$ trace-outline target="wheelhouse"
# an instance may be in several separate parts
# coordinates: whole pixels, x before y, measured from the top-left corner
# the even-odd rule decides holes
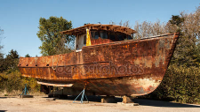
[[[86,25],[74,29],[68,30],[61,32],[61,33],[70,35],[74,35],[76,38],[75,43],[75,47],[76,51],[81,51],[83,46],[87,46],[94,45],[103,44],[117,41],[121,41],[128,40],[132,39],[134,33],[136,33],[136,31],[130,28],[116,25],[111,25],[93,24],[86,24]]]

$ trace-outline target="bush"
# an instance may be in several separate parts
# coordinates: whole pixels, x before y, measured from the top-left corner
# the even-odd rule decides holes
[[[185,103],[200,103],[200,71],[199,67],[193,67],[195,66],[188,67],[178,66],[175,64],[171,65],[170,65],[166,73],[162,82],[158,88],[152,93],[148,95],[145,96],[145,98],[149,98],[167,100],[174,100],[178,102]]]
[[[0,85],[0,89],[1,91],[5,90],[9,93],[15,90],[18,91],[16,90],[21,90],[21,92],[24,88],[26,83],[27,85],[27,87],[29,91],[36,92],[40,90],[40,86],[37,84],[36,79],[32,78],[28,78],[22,77],[20,72],[17,70],[13,71],[12,71],[8,73],[4,72],[5,73],[0,73],[0,81],[1,81]]]

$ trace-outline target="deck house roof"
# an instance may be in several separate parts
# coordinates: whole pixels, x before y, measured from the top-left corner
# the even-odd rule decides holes
[[[91,30],[99,30],[110,31],[123,33],[129,35],[134,34],[132,33],[136,33],[136,31],[130,28],[122,26],[117,25],[101,24],[86,24],[86,25],[72,29],[60,32],[63,34],[74,35],[78,35],[85,34],[86,32],[86,30],[87,28]]]

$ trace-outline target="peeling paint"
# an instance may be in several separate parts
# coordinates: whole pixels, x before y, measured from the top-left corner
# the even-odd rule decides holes
[[[56,55],[52,56],[34,57],[26,58],[28,57],[20,57],[18,67],[20,71],[24,77],[31,77],[46,83],[50,82],[53,83],[69,83],[74,85],[70,88],[80,90],[86,82],[90,82],[88,83],[87,90],[95,93],[101,95],[130,95],[134,96],[147,94],[151,92],[156,89],[161,82],[166,71],[175,47],[176,42],[178,38],[178,34],[169,34],[164,36],[158,37],[151,39],[134,40],[113,42],[109,43],[89,46],[84,46],[80,52],[73,52],[66,54]]]

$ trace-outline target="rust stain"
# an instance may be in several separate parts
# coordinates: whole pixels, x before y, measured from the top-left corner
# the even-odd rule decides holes
[[[116,95],[130,95],[134,96],[147,94],[155,90],[161,82],[165,74],[166,70],[168,66],[174,50],[176,42],[178,38],[178,34],[176,33],[174,34],[169,34],[164,36],[148,39],[139,40],[135,41],[134,40],[113,42],[109,40],[103,40],[99,39],[95,40],[91,40],[92,46],[84,46],[81,52],[73,52],[66,54],[50,56],[34,57],[20,57],[18,67],[23,76],[28,77],[32,77],[44,82],[63,83],[73,83],[72,89],[81,89],[84,84],[84,80],[89,82],[87,89],[97,94]]]

